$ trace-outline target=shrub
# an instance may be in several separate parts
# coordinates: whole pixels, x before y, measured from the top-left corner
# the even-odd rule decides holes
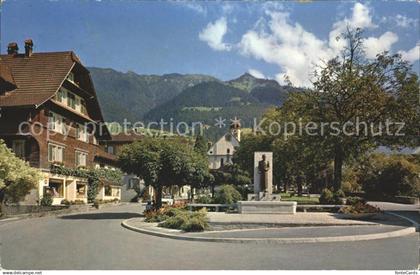
[[[223,185],[220,190],[216,193],[215,200],[217,203],[226,204],[231,204],[235,203],[240,200],[242,200],[242,195],[236,190],[234,186],[230,185]]]
[[[333,204],[343,204],[343,198],[345,198],[345,193],[340,189],[338,190],[337,191],[333,193]]]
[[[169,217],[161,212],[162,211],[156,210],[148,210],[144,212],[145,218],[145,220],[143,221],[152,223],[155,222],[160,222],[165,220]]]
[[[42,174],[37,169],[30,167],[28,163],[15,156],[11,149],[8,148],[2,139],[0,139],[0,204],[6,201],[9,202],[18,202],[26,196],[32,189],[36,187],[38,183],[42,178]]]
[[[198,197],[195,201],[196,203],[209,204],[214,203],[214,199],[210,196],[202,196]]]
[[[70,201],[66,200],[68,199],[63,199],[61,202],[61,204],[66,205],[70,205],[71,204]]]
[[[254,192],[253,188],[252,190],[248,185],[238,185],[234,187],[238,190],[238,192],[241,194],[242,198],[246,200],[249,193],[250,194],[254,193]]]
[[[191,231],[197,232],[205,230],[208,226],[208,220],[206,215],[207,213],[204,209],[196,212],[191,213],[185,210],[177,209],[171,209],[168,213],[172,213],[171,216],[166,216],[166,219],[159,224],[160,227],[175,229],[180,229],[189,232],[193,232]]]
[[[344,192],[357,192],[361,191],[361,186],[359,183],[359,174],[357,173],[357,169],[354,168],[356,167],[347,167],[343,169],[343,177],[342,188]]]
[[[342,189],[338,189],[335,193],[334,191],[334,196],[338,198],[345,198],[345,194],[343,190]]]
[[[348,197],[346,200],[346,204],[349,205],[353,205],[360,202],[363,203],[367,202],[363,199],[363,198],[355,196],[351,197]]]
[[[184,213],[178,212],[177,214],[173,216],[168,218],[159,224],[159,226],[167,228],[176,229],[181,229],[183,225],[187,222],[189,218],[188,213]]]
[[[352,205],[348,206],[342,206],[344,207],[340,208],[339,213],[346,214],[363,214],[374,213],[378,213],[381,211],[380,209],[365,203],[366,202],[361,202],[359,201]]]
[[[53,202],[53,198],[51,194],[47,193],[42,197],[42,198],[40,202],[41,206],[51,206]]]
[[[201,217],[197,216],[198,217],[192,217],[185,222],[181,227],[181,229],[187,232],[199,232],[203,231],[208,228],[208,222],[206,218]]]
[[[375,197],[379,196],[383,197],[406,196],[413,196],[418,197],[420,194],[420,179],[418,176],[420,172],[420,165],[406,157],[400,156],[392,156],[374,155],[369,159],[369,163],[360,171],[361,176],[360,176],[363,187],[368,196]]]
[[[322,190],[319,200],[320,204],[341,204],[343,203],[343,199],[345,196],[344,192],[340,189],[333,193],[330,189],[325,188],[325,189]]]
[[[326,188],[322,190],[319,200],[321,204],[333,204],[334,198],[332,191]]]

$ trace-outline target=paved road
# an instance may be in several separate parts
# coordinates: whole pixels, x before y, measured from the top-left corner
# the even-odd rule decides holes
[[[138,216],[139,206],[128,205],[103,210],[93,213],[72,215],[62,218],[52,217],[38,218],[0,223],[1,265],[7,269],[172,269],[412,269],[417,267],[419,262],[419,241],[417,233],[405,237],[371,241],[309,244],[290,244],[286,245],[270,244],[240,244],[197,242],[174,240],[145,235],[122,228],[119,223],[124,219]]]
[[[381,225],[376,226],[326,226],[294,227],[275,228],[253,229],[248,229],[237,231],[236,230],[196,233],[186,233],[191,236],[227,238],[301,238],[325,237],[342,236],[347,236],[371,234],[390,232],[406,228],[405,226]]]

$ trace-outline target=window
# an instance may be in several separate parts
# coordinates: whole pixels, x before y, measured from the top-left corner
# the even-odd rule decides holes
[[[80,111],[81,113],[86,115],[88,114],[87,112],[86,101],[84,99],[80,99]]]
[[[76,182],[76,197],[79,198],[85,198],[86,196],[87,184],[84,182]]]
[[[67,92],[67,103],[68,107],[73,108],[71,109],[76,109],[76,97],[73,93]]]
[[[88,142],[88,133],[85,125],[78,124],[76,129],[76,133],[77,139],[86,142]]]
[[[221,158],[220,162],[220,166],[223,167],[224,165],[224,158]]]
[[[64,147],[58,145],[52,144],[48,144],[48,161],[51,162],[63,162],[64,151]]]
[[[108,146],[107,148],[107,152],[111,154],[114,154],[114,146]]]
[[[12,144],[12,149],[15,155],[20,158],[25,158],[25,140],[14,140]]]
[[[111,188],[111,190],[112,194],[110,194],[114,197],[119,197],[120,193],[120,188],[115,187]]]
[[[55,97],[55,100],[61,103],[63,103],[65,101],[66,95],[66,90],[65,92],[64,88],[61,87],[57,93]]]
[[[62,180],[52,179],[50,179],[49,182],[48,186],[45,191],[44,189],[44,194],[47,193],[51,194],[54,197],[62,198],[64,193],[64,185]]]
[[[74,73],[72,72],[70,72],[67,78],[70,82],[75,83],[74,77]]]
[[[81,167],[79,166],[85,167],[87,162],[87,153],[79,151],[76,151],[75,154],[75,161],[76,167]]]
[[[227,154],[230,154],[230,149],[228,147],[227,152]]]
[[[52,130],[56,132],[64,134],[64,119],[62,116],[52,112],[50,112],[48,118],[48,129]]]
[[[106,186],[104,187],[105,195],[106,196],[112,196],[112,187],[110,186]]]

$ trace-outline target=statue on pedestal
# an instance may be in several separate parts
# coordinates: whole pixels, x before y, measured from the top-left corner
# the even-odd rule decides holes
[[[268,186],[268,172],[270,168],[270,164],[266,159],[266,154],[262,155],[262,161],[261,159],[258,163],[258,172],[260,175],[260,185],[261,189],[259,189],[263,192],[267,192]]]

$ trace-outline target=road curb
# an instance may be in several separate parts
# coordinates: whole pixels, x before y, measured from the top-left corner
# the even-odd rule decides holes
[[[416,231],[419,231],[420,229],[420,224],[415,221],[412,219],[399,214],[387,211],[386,210],[386,214],[388,214],[398,217],[402,219],[404,219],[410,222],[416,229]]]
[[[172,239],[192,241],[211,242],[236,243],[270,243],[283,244],[306,243],[340,242],[351,241],[360,241],[381,239],[405,236],[416,232],[416,227],[408,227],[403,229],[390,232],[359,235],[329,237],[315,237],[307,238],[309,237],[299,238],[221,238],[185,236],[154,231],[129,225],[130,220],[135,219],[133,218],[122,221],[121,225],[125,228],[133,231],[154,236]]]
[[[88,210],[71,209],[57,210],[53,211],[39,212],[29,213],[16,215],[6,216],[2,218],[0,218],[0,225],[5,224],[9,222],[23,220],[28,219],[32,219],[50,217],[60,217],[77,214],[82,214],[93,213],[98,211],[102,209],[107,209],[109,208],[121,206],[128,205],[129,203],[124,202],[122,203],[112,205],[108,205],[102,208],[98,209],[94,208],[95,207],[89,208],[86,209]]]

